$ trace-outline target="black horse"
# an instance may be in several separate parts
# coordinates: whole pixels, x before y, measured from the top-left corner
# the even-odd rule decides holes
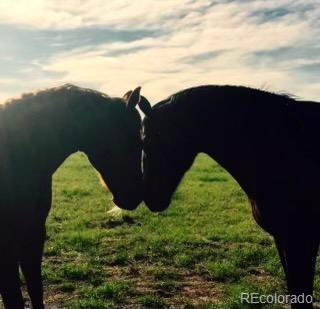
[[[85,152],[93,166],[97,169],[113,194],[115,203],[121,208],[135,209],[142,199],[141,142],[141,118],[135,107],[140,98],[140,87],[129,93],[123,98],[112,98],[102,93],[69,85],[50,89],[33,94],[27,94],[18,99],[13,100],[0,107],[0,253],[0,292],[6,309],[16,309],[25,308],[19,284],[19,266],[23,272],[32,304],[34,309],[44,308],[43,301],[43,290],[41,276],[41,264],[45,235],[45,223],[51,204],[51,194],[52,174],[69,155],[79,150]]]
[[[286,95],[280,95],[244,87],[228,86],[202,86],[185,90],[175,94],[151,108],[150,104],[143,96],[139,105],[146,116],[143,122],[144,135],[143,140],[144,155],[143,168],[145,192],[144,199],[148,207],[153,211],[162,211],[169,206],[172,195],[186,171],[190,168],[197,154],[202,151],[212,157],[236,179],[249,198],[255,219],[259,225],[273,236],[285,271],[289,291],[290,295],[312,295],[316,258],[320,237],[319,221],[320,217],[319,197],[320,181],[320,147],[318,142],[320,129],[320,107],[319,103],[297,101]],[[305,304],[298,308],[311,308],[313,304]]]

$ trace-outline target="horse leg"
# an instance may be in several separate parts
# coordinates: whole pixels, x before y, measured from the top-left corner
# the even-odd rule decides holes
[[[9,261],[11,262],[0,260],[0,293],[2,297],[3,302],[6,309],[24,309],[24,303],[20,287],[19,272],[18,262]]]
[[[21,252],[20,266],[25,279],[28,291],[31,301],[33,309],[44,309],[43,298],[43,288],[41,272],[42,257],[45,239],[45,226],[43,226],[34,230],[33,235],[36,237],[29,243],[28,247],[24,247],[22,254]]]
[[[281,241],[280,247],[282,252],[283,258],[282,258],[284,262],[288,288],[290,295],[293,296],[305,295],[305,297],[313,294],[313,284],[315,269],[317,250],[319,243],[312,233],[306,233],[295,228],[288,231],[292,232],[286,238]],[[312,308],[312,304],[306,302],[302,304],[300,303],[292,304],[292,308]]]
[[[284,250],[282,240],[281,242],[281,238],[275,236],[274,238],[276,246],[278,253],[286,278],[287,278],[287,267],[286,263]]]
[[[51,177],[48,181],[43,181],[41,185],[41,194],[37,202],[39,212],[37,218],[33,218],[33,225],[29,227],[29,232],[22,250],[20,260],[20,266],[25,279],[28,291],[31,301],[33,309],[44,309],[43,296],[43,286],[41,272],[42,257],[46,235],[45,223],[51,204]]]

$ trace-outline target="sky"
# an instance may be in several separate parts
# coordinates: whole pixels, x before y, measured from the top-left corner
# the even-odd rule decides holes
[[[120,96],[137,86],[142,86],[142,92],[153,104],[175,92],[188,87],[206,84],[225,84],[242,85],[266,89],[271,91],[291,93],[302,99],[320,100],[320,0],[188,0],[95,0],[0,0],[0,101],[33,90],[69,83],[102,91],[112,96]]]

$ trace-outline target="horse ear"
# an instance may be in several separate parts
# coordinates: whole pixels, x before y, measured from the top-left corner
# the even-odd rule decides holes
[[[123,98],[127,102],[127,106],[131,108],[133,108],[139,103],[140,99],[140,93],[141,87],[138,87],[133,90],[134,91],[129,91],[125,94]]]
[[[132,92],[134,91],[130,90],[124,94],[123,98],[127,103],[129,99],[131,94],[132,94]]]
[[[150,102],[143,96],[141,96],[139,103],[139,107],[143,113],[147,116],[152,112],[152,108]]]

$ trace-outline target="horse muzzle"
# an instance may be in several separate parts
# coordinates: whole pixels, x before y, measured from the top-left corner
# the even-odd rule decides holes
[[[139,205],[142,201],[142,197],[139,196],[138,198],[138,196],[133,198],[128,198],[124,197],[120,198],[114,197],[113,200],[114,204],[115,204],[120,208],[126,210],[135,210]]]
[[[165,210],[169,207],[170,203],[170,200],[162,201],[155,199],[150,199],[146,197],[145,197],[144,201],[149,210],[153,212],[161,212]]]

